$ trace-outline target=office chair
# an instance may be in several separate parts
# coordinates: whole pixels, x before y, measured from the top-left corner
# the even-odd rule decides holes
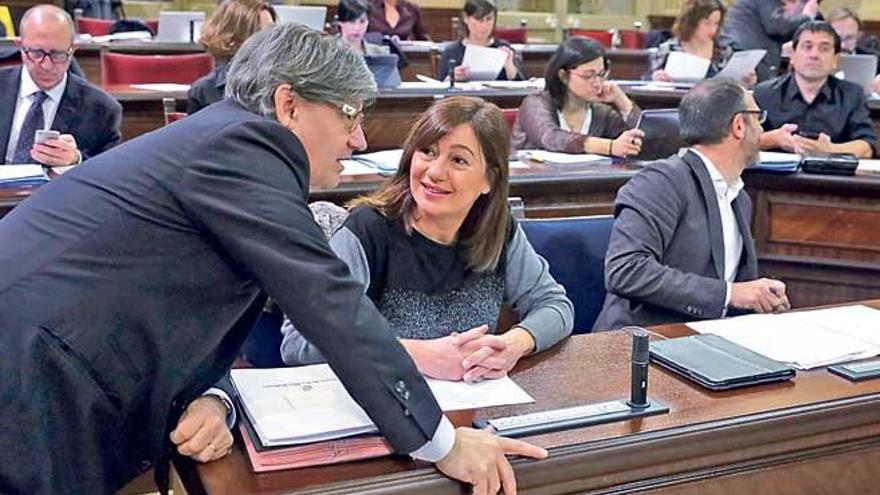
[[[595,216],[521,220],[520,224],[535,251],[547,260],[551,274],[566,290],[567,295],[574,305],[574,334],[590,332],[603,304],[606,292],[604,280],[604,261],[614,220],[611,215]]]
[[[613,32],[606,30],[582,29],[575,28],[571,28],[567,30],[567,36],[580,36],[590,38],[600,43],[604,48],[611,48],[613,41]]]
[[[493,32],[494,37],[507,41],[514,44],[527,44],[527,27],[522,26],[520,27],[496,27]]]
[[[150,83],[168,83],[191,84],[197,79],[209,73],[213,67],[213,60],[210,54],[205,53],[174,55],[136,55],[116,53],[112,53],[106,50],[101,50],[101,84],[106,87],[112,85]]]

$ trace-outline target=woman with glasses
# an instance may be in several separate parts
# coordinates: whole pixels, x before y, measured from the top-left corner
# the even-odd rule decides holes
[[[336,254],[345,261],[424,375],[445,380],[471,380],[503,377],[521,357],[547,349],[571,334],[574,310],[562,287],[549,274],[547,262],[536,254],[510,212],[507,202],[509,129],[498,107],[475,97],[449,97],[438,102],[421,115],[406,140],[398,172],[378,191],[355,201],[349,216],[329,241]],[[287,364],[311,364],[325,359],[287,320],[283,328],[282,356]],[[507,332],[497,334],[499,314],[505,301],[522,318]]]
[[[270,4],[262,0],[224,0],[201,29],[200,42],[214,58],[215,67],[210,73],[194,82],[188,93],[187,113],[193,113],[211,104],[223,99],[226,83],[226,73],[229,62],[244,42],[255,33],[267,26],[273,25],[276,20],[275,10]]]
[[[503,67],[494,80],[519,80],[523,79],[521,67],[522,62],[520,58],[514,51],[509,42],[493,36],[497,18],[496,6],[489,0],[467,0],[463,8],[462,17],[465,37],[446,46],[443,52],[439,66],[438,79],[442,80],[448,78],[451,62],[455,61],[454,71],[455,79],[462,81],[472,79],[471,68],[462,64],[467,46],[479,46],[500,49],[506,53],[506,59]]]
[[[533,149],[571,153],[589,153],[620,157],[634,156],[639,153],[644,135],[642,131],[634,128],[641,110],[617,85],[607,80],[609,72],[604,50],[598,42],[584,37],[573,36],[561,43],[547,66],[545,76],[545,90],[540,94],[526,97],[521,104],[512,134],[512,145],[516,150]]]
[[[710,61],[705,78],[713,77],[721,71],[734,52],[730,47],[721,45],[718,40],[726,9],[721,0],[688,0],[683,4],[682,9],[672,28],[673,38],[661,44],[651,57],[647,77],[653,80],[667,82],[672,81],[672,77],[664,70],[671,52],[684,52]],[[756,74],[752,72],[744,76],[743,83],[754,84],[757,80]]]

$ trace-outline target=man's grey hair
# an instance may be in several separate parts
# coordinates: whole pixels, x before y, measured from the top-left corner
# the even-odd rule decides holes
[[[68,12],[54,5],[48,4],[42,4],[29,8],[22,16],[19,23],[19,35],[24,38],[25,32],[25,28],[28,21],[33,15],[40,15],[41,17],[54,16],[56,20],[66,24],[70,37],[71,44],[75,39],[75,27],[73,19]]]
[[[719,144],[729,135],[731,124],[735,115],[740,112],[747,110],[745,99],[746,92],[743,86],[732,79],[720,77],[716,77],[699,83],[684,96],[679,106],[680,138],[686,146]]]
[[[337,106],[367,104],[376,97],[377,87],[372,75],[362,57],[354,52],[340,37],[326,35],[302,25],[290,23],[264,29],[247,40],[232,59],[226,78],[226,96],[253,112],[268,117],[275,117],[274,92],[279,85],[290,84],[293,92],[307,101],[318,103],[329,103]]]

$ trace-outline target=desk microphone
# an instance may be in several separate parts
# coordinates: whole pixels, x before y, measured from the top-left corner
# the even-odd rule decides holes
[[[449,85],[450,90],[455,88],[456,79],[455,76],[455,70],[457,62],[455,59],[450,59],[447,66],[450,84]]]
[[[649,406],[647,398],[648,371],[649,357],[649,335],[647,331],[640,327],[629,327],[633,337],[632,342],[631,385],[631,399],[627,401],[627,405],[634,409],[643,409]]]

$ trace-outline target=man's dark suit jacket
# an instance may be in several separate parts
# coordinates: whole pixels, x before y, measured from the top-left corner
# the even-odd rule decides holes
[[[698,155],[689,151],[682,157],[675,156],[651,165],[634,176],[619,192],[615,206],[615,220],[605,261],[605,271],[607,294],[603,308],[594,326],[595,330],[617,329],[627,325],[650,325],[723,317],[727,283],[724,279],[724,244],[719,206],[710,175]],[[735,281],[745,281],[757,278],[757,260],[754,243],[750,230],[751,202],[743,189],[731,205],[743,240],[743,250]]]
[[[76,75],[69,73],[65,89],[51,128],[65,134],[73,134],[84,161],[113,147],[121,142],[120,130],[122,114],[122,107],[115,99],[105,92]],[[4,163],[17,99],[19,92],[22,66],[0,69],[0,122],[0,164]]]
[[[364,408],[398,452],[411,453],[433,437],[442,414],[425,382],[361,287],[330,248],[307,206],[309,174],[305,150],[292,133],[274,120],[258,116],[227,100],[181,121],[128,142],[90,160],[44,186],[0,221],[0,418],[0,493],[111,493],[170,453],[169,436],[186,404],[225,374],[269,294],[321,352],[357,402]]]
[[[794,33],[801,24],[811,19],[805,15],[785,15],[781,0],[737,0],[730,7],[725,18],[720,37],[721,44],[732,46],[735,51],[751,49],[766,49],[768,53],[756,69],[758,80],[763,81],[776,76],[779,72],[781,60],[781,48],[784,43],[791,40]]]

